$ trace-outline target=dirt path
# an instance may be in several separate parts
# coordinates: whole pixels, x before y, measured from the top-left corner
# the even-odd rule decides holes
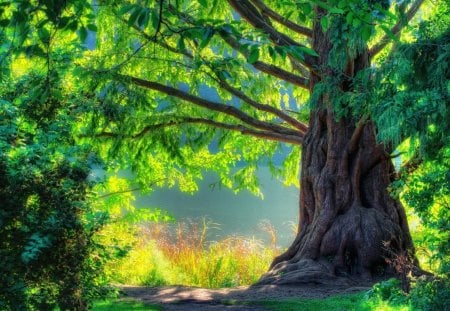
[[[246,302],[255,302],[263,300],[280,300],[292,298],[324,298],[340,294],[361,292],[370,288],[368,287],[353,287],[349,288],[313,285],[287,286],[266,285],[262,286],[242,287],[222,289],[211,289],[177,286],[160,287],[154,288],[127,286],[121,287],[124,293],[124,297],[136,299],[146,303],[160,304],[165,310],[174,311],[197,310],[202,311],[207,310],[260,311],[265,309],[261,307],[252,305],[245,305]]]

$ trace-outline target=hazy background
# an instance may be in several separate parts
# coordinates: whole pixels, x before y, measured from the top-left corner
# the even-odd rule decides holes
[[[219,224],[219,229],[211,229],[208,236],[208,240],[217,240],[230,235],[236,235],[259,239],[269,240],[268,234],[261,229],[259,223],[269,220],[276,230],[278,238],[277,245],[287,247],[294,238],[294,232],[292,227],[298,223],[298,200],[299,190],[295,187],[287,187],[272,177],[268,168],[261,168],[258,173],[264,198],[257,197],[247,191],[243,191],[237,194],[226,188],[210,187],[210,184],[216,183],[218,179],[214,174],[207,174],[204,179],[199,185],[199,191],[192,195],[182,192],[177,189],[157,189],[149,195],[136,194],[135,206],[139,208],[148,207],[157,207],[167,211],[179,221],[190,219],[198,219],[205,217],[215,223]]]

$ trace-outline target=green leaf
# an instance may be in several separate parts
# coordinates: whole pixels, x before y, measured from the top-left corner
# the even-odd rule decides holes
[[[177,50],[181,51],[185,51],[186,50],[186,46],[184,40],[184,38],[182,37],[180,37],[177,42]]]
[[[23,49],[27,57],[45,57],[46,55],[45,51],[38,45],[36,44],[37,45],[32,45],[23,47]]]
[[[141,14],[142,10],[143,9],[139,7],[135,7],[135,8],[131,14],[128,20],[128,25],[131,26],[135,25],[136,22],[138,18]]]
[[[210,27],[208,27],[204,29],[204,32],[202,37],[201,40],[199,47],[200,50],[207,46],[211,39],[214,33],[214,30]]]
[[[44,27],[38,29],[38,35],[41,41],[45,43],[48,43],[50,39],[50,34],[48,30]]]
[[[208,4],[207,0],[198,0],[198,1],[202,7],[203,6],[205,8],[207,8]]]
[[[123,15],[131,11],[136,5],[132,4],[128,5],[126,5],[122,6],[118,12],[119,15]]]
[[[144,9],[139,16],[137,23],[139,27],[144,28],[148,25],[149,17],[150,19],[149,13],[150,13],[148,9]]]
[[[275,61],[276,57],[276,53],[275,49],[271,46],[268,46],[268,51],[270,56],[273,61]]]
[[[329,26],[329,20],[327,16],[323,16],[320,21],[321,26],[323,31],[326,32],[328,30]]]
[[[159,12],[155,9],[150,12],[150,14],[152,27],[155,29],[157,29],[160,22],[159,19]]]
[[[372,27],[369,25],[364,25],[361,30],[361,34],[364,41],[368,41],[370,38],[372,34]]]
[[[317,52],[314,49],[306,47],[299,47],[297,48],[304,52],[310,55],[318,57],[319,56]]]
[[[230,74],[231,73],[225,70],[220,70],[222,71],[218,71],[218,76],[219,74],[220,78],[227,80],[232,79],[232,75]]]
[[[317,57],[318,55],[316,51],[310,48],[301,46],[290,46],[288,49],[289,53],[296,58],[302,61],[304,60],[304,54],[308,54],[312,56],[316,56]]]
[[[63,29],[68,25],[71,20],[71,18],[67,16],[65,16],[61,18],[60,21],[57,26],[58,28]],[[42,22],[44,26],[47,22],[48,24],[48,20],[45,20]],[[37,28],[41,27],[43,26],[37,26]],[[41,24],[40,22],[39,24]]]
[[[353,20],[354,16],[354,13],[353,12],[349,12],[346,17],[346,22],[348,25],[352,25]]]
[[[260,56],[258,47],[253,47],[255,48],[252,48],[248,56],[247,61],[248,63],[252,64],[256,62],[259,58]]]
[[[399,42],[399,38],[392,33],[392,32],[389,28],[384,25],[380,25],[380,26],[389,38],[393,40],[394,41]]]
[[[78,31],[78,35],[80,39],[81,42],[84,43],[85,43],[86,37],[87,39],[88,32],[86,28],[87,27],[82,26]]]
[[[352,26],[355,28],[359,27],[362,23],[360,19],[358,18],[354,18],[352,22]]]
[[[91,30],[89,31],[97,32],[97,26],[94,24],[89,24],[85,27],[87,27],[87,29]]]
[[[312,11],[312,7],[310,3],[299,3],[298,6],[300,7],[300,11],[305,15],[309,15]]]
[[[286,58],[287,53],[284,47],[279,46],[275,46],[275,51],[281,56],[283,60]]]
[[[342,9],[346,7],[347,7],[348,3],[347,4],[347,0],[340,0],[338,3],[338,8]]]
[[[290,46],[288,49],[289,53],[294,57],[299,60],[302,61],[304,60],[304,55],[303,50],[302,52],[298,46]]]
[[[333,14],[342,14],[345,12],[341,9],[339,8],[335,8],[333,7],[331,8],[330,8],[329,12]]]

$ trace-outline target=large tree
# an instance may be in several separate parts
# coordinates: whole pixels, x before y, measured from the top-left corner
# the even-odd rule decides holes
[[[245,186],[257,192],[255,171],[259,163],[269,164],[275,174],[284,177],[286,181],[300,180],[299,231],[293,243],[286,252],[276,258],[261,283],[343,282],[391,273],[385,257],[414,253],[404,209],[398,200],[392,197],[388,189],[396,174],[392,161],[393,154],[400,143],[412,135],[407,123],[392,124],[392,120],[400,120],[391,107],[415,106],[416,101],[435,107],[436,103],[448,101],[448,68],[437,63],[438,78],[434,80],[432,97],[426,84],[413,85],[405,80],[405,72],[419,74],[410,64],[396,63],[396,54],[403,39],[414,43],[414,31],[409,26],[424,0],[391,2],[355,0],[265,1],[257,0],[137,1],[94,0],[94,13],[84,18],[63,19],[58,17],[65,8],[52,15],[57,27],[75,29],[91,51],[78,60],[73,82],[89,98],[96,98],[96,106],[88,114],[92,122],[82,136],[94,136],[100,141],[101,150],[114,158],[113,163],[131,167],[142,185],[179,185],[183,190],[194,191],[203,170],[217,170],[222,184],[238,189]],[[442,113],[422,120],[423,134],[442,121]],[[273,159],[284,157],[283,168],[276,166]],[[449,12],[444,2],[439,12],[443,17]],[[242,170],[231,170],[237,163],[246,165]],[[408,37],[400,35],[403,29],[408,29]],[[427,17],[430,8],[421,15]]]
[[[109,152],[124,163],[130,163],[142,183],[152,178],[161,184],[178,182],[188,190],[196,187],[191,182],[200,177],[202,169],[218,170],[222,184],[233,186],[231,167],[241,160],[248,166],[234,174],[238,184],[254,185],[254,172],[258,163],[272,160],[277,153],[291,153],[285,160],[284,176],[296,176],[300,169],[300,217],[298,234],[286,252],[276,258],[261,283],[344,282],[391,273],[386,258],[415,253],[404,209],[399,201],[391,196],[388,189],[396,175],[391,156],[406,135],[402,129],[378,129],[374,115],[383,122],[383,116],[379,111],[398,93],[411,91],[398,83],[384,80],[379,74],[396,59],[392,51],[399,45],[401,32],[417,13],[424,0],[393,2],[351,0],[307,1],[303,2],[247,0],[209,1],[161,1],[132,1],[118,5],[113,1],[99,1],[96,13],[97,45],[89,59],[90,77],[99,97],[98,113],[94,114],[93,133],[98,138],[111,140]],[[446,98],[430,98],[422,94],[402,101],[426,100],[432,103]],[[446,81],[437,87],[445,94]],[[297,146],[301,146],[301,165],[299,157]],[[282,142],[292,147],[280,147]],[[390,93],[384,89],[390,84]]]

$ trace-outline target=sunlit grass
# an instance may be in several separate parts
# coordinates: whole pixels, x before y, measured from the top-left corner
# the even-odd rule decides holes
[[[164,309],[156,305],[140,303],[132,300],[128,301],[110,300],[105,301],[96,301],[93,306],[91,310],[96,311],[129,311],[127,310],[134,311],[159,311]]]
[[[293,311],[297,310],[320,311],[326,310],[339,311],[369,311],[373,310],[382,311],[410,311],[414,310],[407,305],[397,305],[389,303],[390,302],[376,299],[367,300],[365,292],[348,295],[339,295],[322,299],[292,299],[288,300],[266,301],[258,304],[269,310],[280,311]]]
[[[179,285],[196,286],[210,288],[231,287],[251,284],[258,280],[263,273],[267,271],[274,256],[278,254],[279,250],[273,246],[267,247],[262,241],[238,236],[231,236],[216,242],[207,242],[208,231],[213,224],[206,220],[198,221],[182,222],[175,224],[160,224],[150,223],[139,227],[135,234],[135,243],[132,249],[124,259],[109,264],[108,268],[115,282],[122,284],[155,286],[168,285]],[[130,238],[127,234],[126,238],[130,243]]]
[[[338,295],[322,299],[311,299],[299,298],[299,299],[258,301],[245,303],[245,305],[256,306],[261,306],[268,310],[281,311],[294,311],[298,310],[319,311],[327,310],[338,311],[370,311],[374,310],[381,311],[411,311],[415,310],[408,305],[396,305],[389,302],[375,299],[367,300],[365,292],[356,294]],[[130,300],[125,301],[117,300],[109,300],[107,301],[99,301],[95,302],[92,310],[96,311],[111,310],[156,310],[163,310],[161,306],[150,304],[145,304],[138,301]],[[234,305],[240,305],[236,302]]]

